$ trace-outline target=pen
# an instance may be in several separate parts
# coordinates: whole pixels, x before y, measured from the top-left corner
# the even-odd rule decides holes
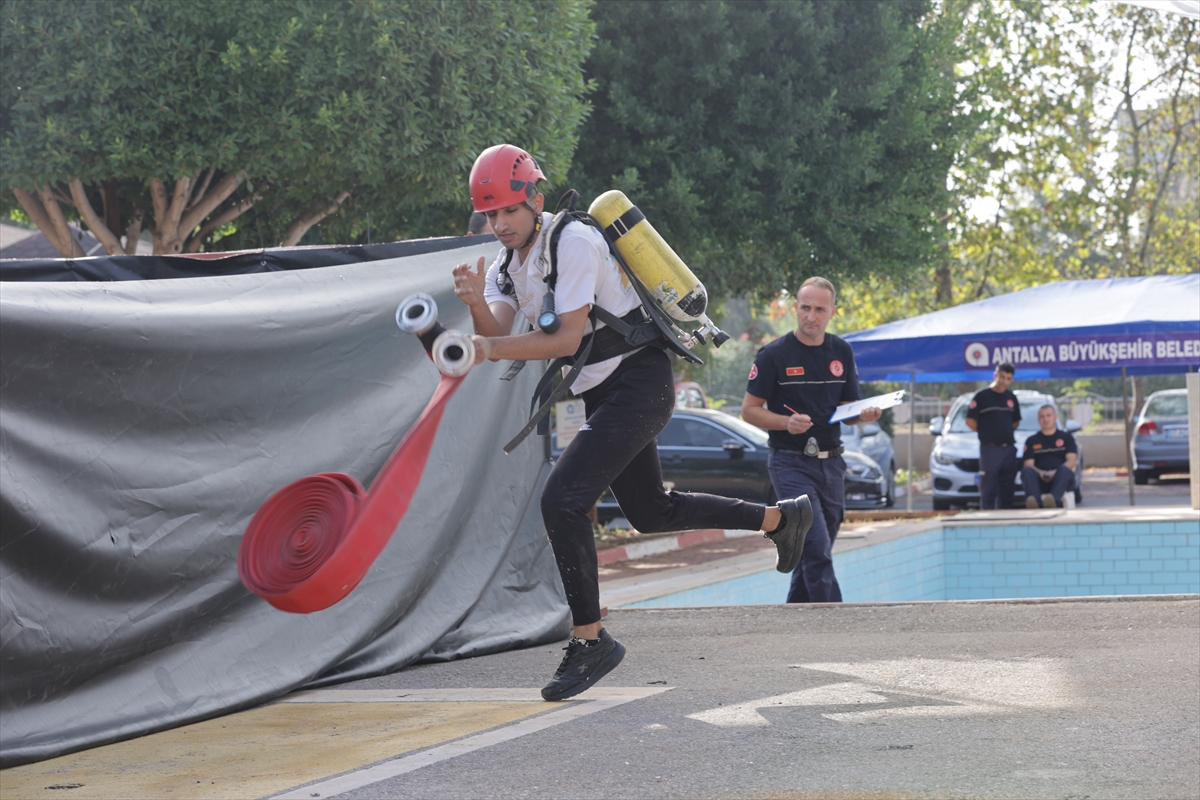
[[[799,412],[797,412],[789,406],[785,404],[782,406],[793,414],[799,414]]]

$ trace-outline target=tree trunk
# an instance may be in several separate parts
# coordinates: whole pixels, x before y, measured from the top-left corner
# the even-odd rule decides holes
[[[188,241],[186,248],[187,252],[198,252],[205,238],[212,232],[246,212],[260,199],[262,195],[256,194],[233,205],[220,214],[207,221]]]
[[[1140,411],[1145,399],[1145,376],[1136,376],[1132,378],[1132,397],[1130,413],[1131,417],[1130,422],[1135,421]]]
[[[117,181],[109,180],[101,184],[104,220],[105,226],[116,235],[123,229],[120,211],[120,204]]]
[[[95,211],[90,202],[80,179],[76,178],[69,182],[70,192],[76,208],[93,234],[97,237],[110,255],[118,255],[123,254],[124,250],[118,238],[108,227]]]
[[[177,254],[182,252],[184,239],[180,234],[180,221],[186,204],[190,197],[191,179],[188,175],[175,180],[174,190],[169,200],[164,182],[157,178],[152,179],[150,188],[155,220],[153,238],[155,254]]]
[[[280,246],[294,246],[310,228],[338,209],[350,196],[349,192],[341,192],[336,197],[333,203],[326,208],[307,212],[292,222],[286,230],[284,239]]]
[[[144,214],[143,210],[139,209],[135,209],[126,231],[125,242],[125,253],[129,256],[137,253],[137,246],[141,233]]]
[[[21,189],[14,188],[13,192],[25,212],[53,246],[61,257],[68,258],[83,256],[84,252],[73,236],[56,198],[49,186],[39,187],[37,197]]]

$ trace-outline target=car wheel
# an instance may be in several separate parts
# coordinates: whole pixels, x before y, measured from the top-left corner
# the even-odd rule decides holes
[[[895,467],[894,462],[890,464],[890,473],[885,501],[886,507],[894,507],[896,498]]]
[[[933,500],[933,510],[938,511],[943,511],[950,510],[952,506],[950,500],[940,499],[935,497]]]
[[[1153,470],[1148,470],[1134,469],[1134,483],[1137,485],[1147,485],[1153,473]]]

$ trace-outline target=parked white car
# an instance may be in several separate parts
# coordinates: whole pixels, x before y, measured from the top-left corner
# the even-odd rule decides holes
[[[978,482],[980,451],[978,435],[966,425],[966,413],[974,393],[959,395],[952,405],[946,417],[935,417],[930,421],[929,432],[938,437],[930,456],[933,504],[934,510],[945,510],[955,507],[978,506],[980,501]],[[1025,440],[1039,430],[1037,419],[1038,409],[1047,404],[1054,406],[1060,415],[1059,428],[1074,433],[1082,427],[1078,422],[1065,420],[1052,397],[1038,392],[1018,389],[1014,391],[1021,409],[1021,422],[1015,434],[1018,463],[1022,456]],[[1083,449],[1077,438],[1078,455],[1074,493],[1076,504],[1082,502]],[[1013,506],[1023,507],[1025,494],[1020,481],[1019,462]]]

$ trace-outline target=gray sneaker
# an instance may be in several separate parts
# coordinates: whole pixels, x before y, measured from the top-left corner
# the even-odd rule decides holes
[[[564,649],[567,651],[551,682],[540,691],[546,701],[564,700],[581,693],[592,686],[622,662],[626,651],[624,646],[609,635],[606,629],[601,628],[598,644],[586,646],[573,638]]]
[[[794,499],[781,501],[778,505],[782,515],[783,523],[777,531],[763,534],[775,543],[777,550],[777,572],[790,573],[796,569],[800,562],[806,536],[813,520],[813,513],[811,503],[807,495],[802,495]]]

